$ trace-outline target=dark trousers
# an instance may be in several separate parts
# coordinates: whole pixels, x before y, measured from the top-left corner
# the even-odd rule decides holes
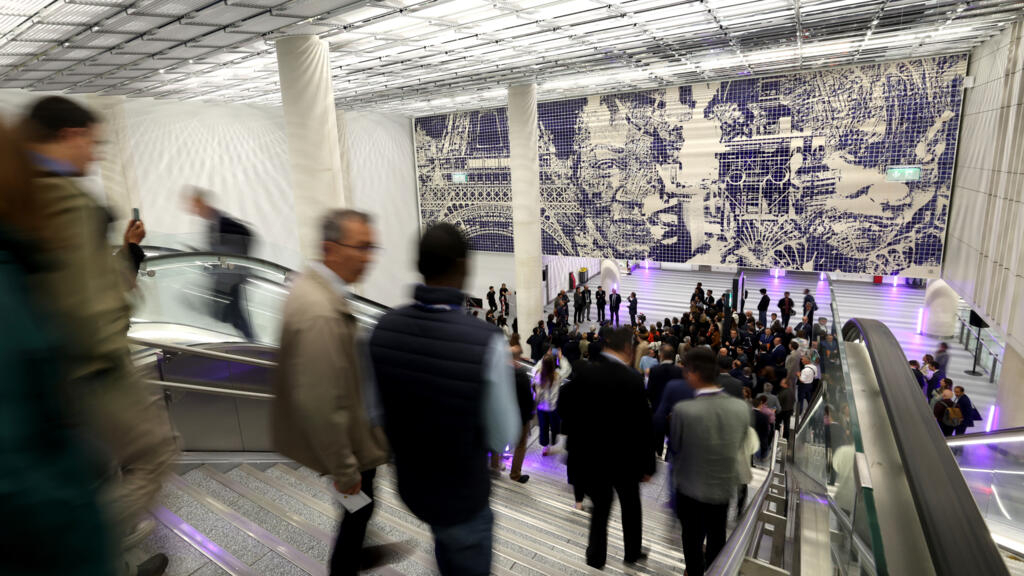
[[[587,322],[591,320],[590,311],[590,307],[591,309],[590,303],[586,304],[584,309]]]
[[[374,488],[375,468],[361,473],[362,486],[361,490],[371,499],[371,503],[353,513],[345,512],[339,528],[334,549],[331,557],[330,576],[356,576],[360,567],[361,553],[368,525],[374,509]]]
[[[594,506],[592,514],[588,545],[586,553],[586,561],[589,566],[601,568],[606,564],[607,550],[608,522],[612,504],[613,492],[618,495],[621,510],[622,526],[624,542],[624,560],[628,562],[637,560],[641,554],[642,538],[642,514],[639,490],[639,478],[624,478],[612,480],[606,478],[594,479],[587,475],[586,493],[590,495]]]
[[[613,321],[615,326],[618,326],[620,321],[619,317],[619,313],[618,309],[610,309],[610,317],[609,319]]]
[[[598,303],[597,308],[597,319],[599,323],[603,323],[605,320],[605,305],[602,303]]]
[[[539,430],[539,443],[545,447],[557,443],[558,437],[560,430],[560,419],[556,411],[551,411],[537,410]]]
[[[637,313],[636,312],[631,310],[629,313],[631,325],[636,325],[636,317]]]
[[[583,322],[584,311],[582,306],[574,308],[574,322],[579,323]]]
[[[583,503],[586,494],[584,486],[580,480],[577,480],[575,484],[572,485],[573,487],[575,502],[578,503]]]
[[[955,435],[959,436],[967,433],[968,423],[965,421],[955,428]]]
[[[761,310],[759,310],[758,315],[758,322],[763,326],[767,326],[767,311]]]
[[[812,401],[814,389],[814,384],[805,384],[801,382],[797,386],[797,413],[802,416],[809,406],[811,401]]]
[[[489,506],[485,506],[476,516],[460,524],[449,526],[431,526],[435,541],[435,556],[440,574],[444,576],[488,576],[491,570],[492,550],[493,515]]]
[[[783,328],[788,327],[790,322],[791,314],[782,313],[781,316],[781,321]]]
[[[253,334],[250,324],[247,317],[247,311],[243,309],[241,290],[241,284],[235,284],[230,286],[226,295],[227,302],[223,306],[221,310],[221,320],[230,324],[244,336],[248,340],[252,340]],[[217,291],[218,294],[225,295],[222,291]]]
[[[789,440],[789,434],[791,426],[791,418],[793,414],[793,411],[780,411],[777,415],[777,423],[781,423],[783,439]]]
[[[676,513],[681,523],[683,548],[687,575],[692,576],[703,576],[707,567],[712,563],[725,544],[728,508],[728,504],[712,504],[701,502],[681,493],[676,494]]]

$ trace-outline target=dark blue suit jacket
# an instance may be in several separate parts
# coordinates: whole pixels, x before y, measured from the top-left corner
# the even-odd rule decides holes
[[[695,393],[686,380],[682,378],[678,378],[669,381],[666,385],[659,404],[657,407],[653,416],[653,423],[656,436],[660,434],[662,437],[668,434],[668,420],[673,408],[678,402],[691,399],[695,397]]]

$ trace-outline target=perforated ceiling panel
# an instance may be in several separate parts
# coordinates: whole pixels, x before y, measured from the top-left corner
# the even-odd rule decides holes
[[[289,34],[318,34],[330,43],[338,107],[392,110],[415,115],[502,104],[508,83],[537,81],[541,98],[548,100],[578,95],[640,89],[853,64],[966,52],[1024,13],[1023,0],[263,0],[0,0],[0,88],[54,89],[187,99],[202,98],[275,104],[281,102],[274,57],[274,39]]]

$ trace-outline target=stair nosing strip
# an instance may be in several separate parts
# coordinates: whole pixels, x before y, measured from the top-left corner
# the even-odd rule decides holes
[[[537,550],[531,543],[523,541],[513,536],[501,534],[502,538],[533,553],[536,558],[519,558],[502,555],[504,557],[519,563],[541,573],[546,573],[541,564],[536,564],[532,561],[538,557],[548,560],[542,564],[557,564],[579,572],[589,573],[592,569],[584,563],[559,558],[553,551]],[[400,500],[400,495],[389,486],[385,484],[382,489]],[[567,550],[559,546],[555,545],[561,552],[575,554],[578,551]],[[493,535],[497,536],[498,520],[495,516]],[[605,567],[610,568],[624,574],[621,570],[611,564]],[[402,510],[384,499],[380,500],[394,508]],[[509,529],[514,529],[514,527],[502,522],[501,525]]]
[[[312,497],[285,484],[277,478],[248,466],[242,465],[243,471],[270,486],[281,491],[318,511],[326,514],[327,509],[331,510],[328,516],[341,522],[342,515],[338,510]],[[436,564],[433,559],[416,549],[401,542],[397,542],[412,553],[411,558],[422,566],[432,570],[436,570]],[[279,463],[280,469],[287,472],[295,473],[291,468]],[[376,530],[369,527],[376,534],[382,537],[381,540],[387,540],[388,536]],[[303,483],[312,486],[316,486],[300,476],[296,475]],[[417,558],[417,554],[422,555]]]
[[[154,517],[181,539],[186,542],[215,564],[232,576],[259,576],[250,567],[239,560],[220,546],[206,538],[199,530],[189,524],[165,507],[161,506],[155,506],[150,510]],[[211,543],[205,545],[203,541]],[[211,546],[217,548],[211,550]]]
[[[220,518],[228,522],[251,537],[304,571],[311,576],[327,576],[327,571],[319,562],[311,558],[286,542],[236,511],[188,482],[176,474],[172,474],[167,477],[167,482],[215,514]]]
[[[210,466],[203,466],[197,469],[206,476],[223,485],[228,489],[235,492],[302,531],[329,545],[333,543],[333,539],[331,535],[299,515],[292,512],[280,505]]]
[[[433,543],[433,536],[430,532],[384,512],[375,515],[380,521],[391,525],[414,537]],[[418,549],[409,546],[414,558],[423,566],[437,571],[436,560]],[[308,485],[326,490],[326,487],[318,485],[309,478],[299,474],[287,466],[283,466],[280,468]],[[374,502],[403,513],[411,514],[409,510],[404,510],[390,501],[379,497],[375,495]],[[507,569],[492,565],[492,573],[501,576],[518,576]],[[515,562],[520,562],[515,558],[507,556],[497,551],[493,551],[493,555]],[[379,533],[376,529],[370,526],[370,530]],[[429,564],[424,562],[420,558],[428,560]]]
[[[338,510],[333,506],[325,503],[294,488],[269,475],[250,466],[244,464],[238,467],[241,471],[268,485],[311,508],[339,522],[342,516]],[[289,467],[281,466],[286,469]]]

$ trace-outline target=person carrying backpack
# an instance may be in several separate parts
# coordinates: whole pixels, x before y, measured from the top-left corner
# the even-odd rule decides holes
[[[957,427],[963,422],[963,414],[961,410],[953,401],[953,391],[945,388],[942,392],[942,399],[937,402],[933,408],[933,412],[945,437],[952,436]]]

